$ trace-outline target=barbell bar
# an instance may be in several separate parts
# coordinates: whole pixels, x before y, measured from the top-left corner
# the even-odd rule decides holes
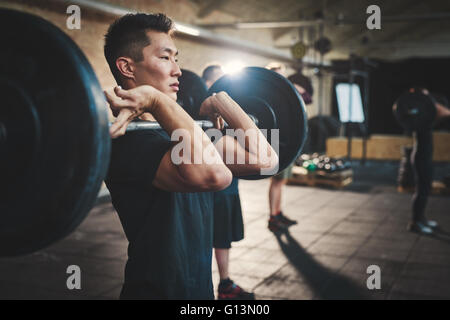
[[[159,123],[155,121],[134,121],[129,123],[126,129],[126,132],[138,131],[147,130],[161,130],[163,129]],[[195,120],[194,122],[201,128],[205,130],[208,129],[214,128],[214,123],[208,120]],[[258,120],[255,116],[248,114],[247,114],[250,118],[255,124],[256,125],[258,125],[259,121]],[[227,128],[229,127],[226,121],[224,127]],[[0,125],[0,137],[1,135],[1,123]],[[111,127],[112,123],[110,123]]]

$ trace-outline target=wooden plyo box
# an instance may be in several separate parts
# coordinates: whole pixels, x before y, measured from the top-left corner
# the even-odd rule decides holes
[[[314,187],[319,186],[323,186],[335,188],[342,188],[349,184],[353,181],[353,170],[349,169],[332,173],[313,172],[308,172],[304,167],[294,166],[292,170],[292,177],[288,179],[287,185],[304,185]]]
[[[371,135],[366,142],[366,159],[375,160],[400,160],[402,156],[402,148],[405,146],[413,146],[413,139],[407,136],[395,135]],[[446,132],[433,132],[433,161],[450,161],[450,133]],[[328,156],[333,158],[346,157],[347,155],[348,140],[344,137],[333,137],[327,139],[326,148],[326,152]],[[351,155],[353,159],[362,159],[363,153],[363,142],[362,138],[353,138],[351,146]]]

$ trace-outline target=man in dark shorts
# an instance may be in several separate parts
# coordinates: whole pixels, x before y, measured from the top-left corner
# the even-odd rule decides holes
[[[416,190],[413,196],[412,214],[412,218],[408,225],[408,230],[425,234],[433,234],[438,225],[436,221],[426,219],[425,212],[427,201],[432,188],[433,172],[433,146],[432,125],[417,129],[414,133],[414,147],[411,156],[411,161],[413,166],[416,185]],[[438,121],[445,117],[450,116],[450,111],[443,104],[444,99],[440,100],[438,96],[434,97],[430,94],[428,90],[423,88],[411,88],[409,92],[414,92],[418,91],[426,95],[430,95],[434,102],[437,111],[436,120]]]
[[[258,136],[259,141],[248,141],[249,145],[244,148],[233,137],[223,136],[212,144],[209,137],[177,103],[178,79],[181,74],[176,58],[177,50],[172,39],[173,22],[163,14],[129,14],[112,23],[105,37],[105,55],[115,79],[120,86],[104,92],[111,109],[117,117],[109,132],[113,138],[110,168],[105,182],[111,194],[113,205],[117,211],[129,243],[124,285],[121,294],[122,299],[214,299],[211,275],[213,191],[222,190],[230,184],[233,175],[259,174],[263,167],[274,168],[279,160],[263,135]],[[232,129],[259,130],[241,108],[223,91],[204,100],[199,112],[213,121],[218,129],[225,120]],[[157,120],[164,130],[135,131],[124,134],[130,121]],[[252,158],[252,164],[224,164],[221,156],[229,152],[238,157]],[[264,162],[253,152],[258,142],[262,142],[268,149],[269,160]],[[180,133],[187,147],[178,155],[174,153],[177,139],[171,140],[175,133]]]
[[[244,229],[241,206],[238,187],[238,179],[233,176],[232,183],[225,190],[214,192],[214,228],[213,245],[220,278],[218,290],[218,300],[254,300],[254,294],[246,291],[232,281],[229,277],[229,254],[232,242],[241,241],[244,237]],[[224,75],[221,65],[213,64],[206,67],[202,73],[202,78],[205,82],[206,86],[210,88],[214,82]]]

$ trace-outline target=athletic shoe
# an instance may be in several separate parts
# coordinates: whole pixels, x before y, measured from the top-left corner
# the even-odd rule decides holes
[[[275,232],[275,233],[285,231],[288,229],[288,225],[283,222],[279,214],[276,216],[270,216],[268,223],[268,227],[270,231]]]
[[[436,228],[438,227],[438,223],[436,221],[432,220],[427,220],[426,223],[427,226],[431,228]]]
[[[219,284],[218,295],[218,299],[221,300],[255,300],[255,298],[254,293],[248,292],[243,289],[239,286],[235,284],[232,280],[228,279],[224,281],[223,281]]]
[[[297,222],[296,220],[292,220],[288,218],[281,212],[281,213],[277,215],[281,221],[283,223],[288,226],[294,225],[298,223]]]
[[[429,235],[432,234],[433,234],[433,229],[431,228],[427,225],[421,222],[410,222],[408,225],[408,230],[414,232],[416,232]]]

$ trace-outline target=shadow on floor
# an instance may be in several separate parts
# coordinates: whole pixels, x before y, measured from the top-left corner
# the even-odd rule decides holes
[[[450,244],[450,232],[447,231],[441,228],[437,228],[434,233],[435,234],[429,235],[427,237],[438,240],[444,242],[445,242]]]
[[[302,276],[309,287],[315,293],[315,298],[328,300],[329,299],[350,299],[354,300],[371,298],[366,294],[364,289],[356,284],[351,280],[325,267],[319,263],[290,235],[289,231],[281,234],[276,234],[277,240],[282,251],[288,259],[292,266],[294,266]],[[286,242],[282,239],[284,234]]]

